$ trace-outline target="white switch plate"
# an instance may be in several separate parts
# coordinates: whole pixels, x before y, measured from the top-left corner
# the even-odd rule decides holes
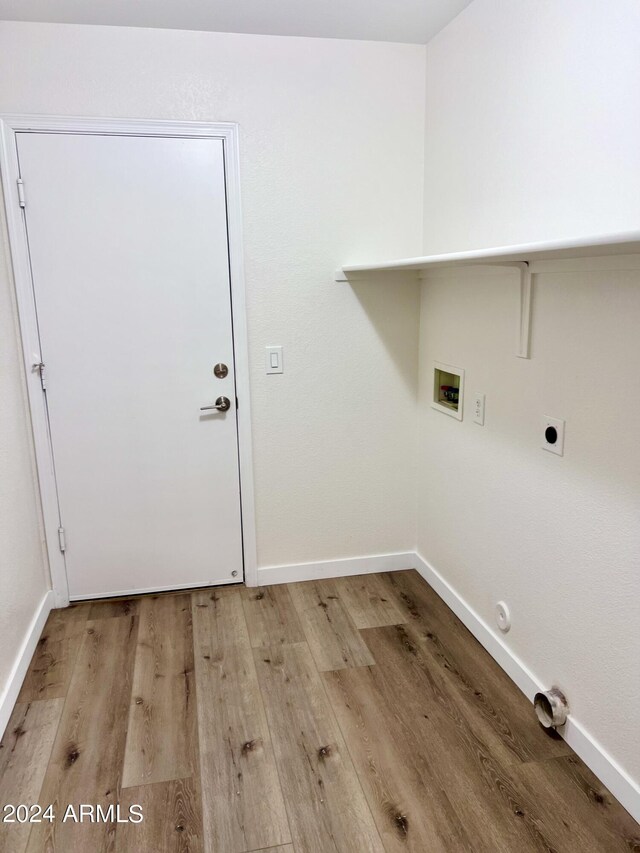
[[[542,448],[552,453],[563,456],[564,444],[565,420],[543,416],[542,429]],[[553,439],[553,433],[554,429],[556,438],[555,442],[548,439]]]
[[[485,415],[485,394],[475,392],[473,400],[473,422],[480,425],[484,425]]]
[[[283,373],[283,350],[282,346],[266,346],[266,374],[279,374]]]

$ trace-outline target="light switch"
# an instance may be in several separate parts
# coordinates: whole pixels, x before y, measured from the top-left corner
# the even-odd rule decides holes
[[[266,346],[266,373],[269,374],[283,373],[283,350],[282,346]]]
[[[477,392],[474,396],[474,407],[473,418],[475,424],[484,425],[485,413],[485,395]]]

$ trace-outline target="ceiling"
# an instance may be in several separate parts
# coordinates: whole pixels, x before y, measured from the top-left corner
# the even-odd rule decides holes
[[[472,0],[0,0],[0,20],[151,27],[210,31],[419,43],[425,43],[469,4]]]

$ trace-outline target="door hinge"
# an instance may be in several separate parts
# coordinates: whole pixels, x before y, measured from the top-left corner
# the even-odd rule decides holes
[[[39,362],[32,365],[34,371],[38,372],[40,377],[41,385],[43,391],[46,391],[46,384],[45,365],[43,362]]]
[[[59,547],[61,552],[64,553],[66,550],[66,544],[65,529],[61,525],[58,529]]]
[[[17,187],[19,204],[20,208],[25,208],[26,206],[24,190],[24,184],[22,178],[18,178],[16,184],[17,182]]]
[[[237,395],[235,399],[236,405],[236,410],[238,410],[239,406],[238,398]]]

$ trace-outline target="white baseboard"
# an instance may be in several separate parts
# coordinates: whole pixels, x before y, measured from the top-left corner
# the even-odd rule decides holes
[[[521,660],[505,645],[503,641],[426,560],[416,553],[414,557],[414,567],[465,625],[528,698],[532,701],[535,693],[550,686],[541,684]],[[571,714],[565,725],[558,730],[567,743],[635,819],[640,823],[640,787],[616,762],[597,741]]]
[[[524,663],[511,652],[501,639],[467,603],[421,555],[415,554],[415,568],[440,597],[456,615],[529,699],[533,701],[534,694],[540,689],[540,684]]]
[[[50,589],[45,595],[35,613],[6,683],[0,695],[0,735],[3,735],[17,699],[30,663],[48,616],[55,604],[55,593]]]
[[[415,568],[416,558],[415,552],[374,555],[362,557],[331,560],[318,562],[264,567],[258,569],[258,586],[358,575],[371,573],[395,571]]]

